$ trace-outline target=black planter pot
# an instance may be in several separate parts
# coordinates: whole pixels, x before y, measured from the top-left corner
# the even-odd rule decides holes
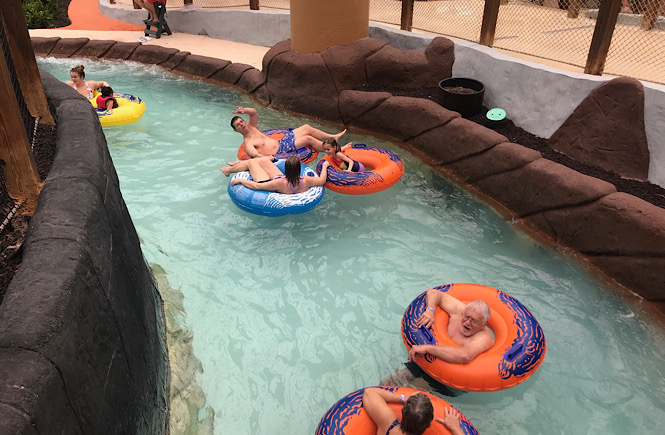
[[[466,78],[449,78],[439,82],[439,86],[443,101],[442,106],[450,110],[458,112],[464,117],[467,118],[481,112],[485,88],[483,83],[477,80]],[[445,88],[456,88],[458,87],[464,88],[473,91],[468,93],[461,93],[451,92]]]

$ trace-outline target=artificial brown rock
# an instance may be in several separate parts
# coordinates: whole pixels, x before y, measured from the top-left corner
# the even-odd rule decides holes
[[[59,57],[70,57],[90,41],[89,38],[66,38],[58,40],[55,45],[49,54],[49,55]]]
[[[611,184],[593,177],[587,176],[562,165],[546,159],[540,158],[526,165],[514,170],[487,177],[472,185],[480,191],[493,198],[520,217],[548,210],[564,208],[588,203],[616,192],[616,188]]]
[[[367,79],[365,71],[365,63],[367,58],[386,45],[386,42],[371,38],[364,38],[347,45],[337,45],[329,48],[322,52],[321,55],[330,72],[338,92],[347,89],[354,89],[367,83]]]
[[[133,53],[141,44],[137,42],[119,42],[112,46],[109,50],[104,56],[104,58],[114,60],[128,60]]]
[[[454,49],[454,43],[449,39],[442,37],[435,37],[425,50],[424,53],[428,63],[431,77],[433,81],[431,84],[436,84],[442,80],[452,77],[452,68],[455,60]]]
[[[129,58],[130,60],[151,65],[154,64],[158,64],[165,61],[169,58],[176,54],[179,50],[171,48],[167,48],[155,45],[141,45],[136,48]]]
[[[269,104],[269,97],[266,88],[265,83],[261,85],[256,89],[255,89],[253,93],[254,97],[260,100],[265,104]]]
[[[76,56],[80,56],[96,58],[102,57],[112,46],[116,44],[116,41],[106,40],[91,40],[76,52]]]
[[[279,56],[281,54],[292,51],[291,44],[291,40],[290,39],[281,41],[276,44],[267,51],[262,60],[262,70],[266,76],[267,76],[270,69],[270,65],[275,57]]]
[[[441,165],[454,162],[472,155],[480,153],[494,146],[509,141],[506,137],[494,131],[459,116],[457,112],[447,111],[455,117],[444,125],[432,129],[409,140],[408,143],[416,149],[429,157],[434,164]]]
[[[179,51],[164,61],[159,63],[159,66],[168,70],[172,70],[182,63],[191,53],[186,51]]]
[[[237,84],[243,90],[248,93],[252,93],[266,82],[261,71],[255,68],[251,68],[244,72],[240,78]]]
[[[341,121],[338,106],[338,94],[324,61],[319,53],[307,54],[299,54],[292,51],[288,51],[280,54],[272,59],[267,75],[267,88],[271,104],[277,107],[327,119],[331,121]]]
[[[542,157],[541,153],[535,150],[514,143],[506,142],[497,145],[485,151],[443,166],[444,169],[452,174],[456,177],[468,183],[473,183],[490,176],[514,170],[522,167]]]
[[[344,123],[347,124],[351,123],[357,118],[375,108],[393,95],[387,92],[369,92],[349,90],[345,90],[340,93],[339,104],[340,112]]]
[[[212,58],[206,56],[194,55],[189,55],[176,67],[172,70],[197,77],[208,78],[217,72],[228,66],[231,62],[227,60]]]
[[[411,138],[431,129],[444,125],[453,119],[458,118],[459,114],[448,110],[430,100],[418,98],[397,96],[392,96],[375,108],[354,119],[350,124],[390,135],[402,141],[406,141]]]
[[[213,74],[210,78],[211,80],[228,85],[236,85],[240,79],[243,73],[248,70],[254,68],[250,65],[242,63],[231,63],[225,68]]]
[[[52,37],[48,38],[42,37],[31,37],[31,42],[35,55],[49,55],[52,50],[61,38],[57,37]]]
[[[551,137],[549,141],[550,147],[578,161],[604,169],[628,178],[643,180],[648,179],[649,153],[645,131],[644,114],[644,87],[638,80],[622,77],[608,81],[590,93]]]
[[[434,80],[431,75],[429,65],[423,51],[419,50],[401,50],[386,44],[385,46],[367,58],[365,65],[368,83],[371,85],[380,85],[402,87],[419,87],[432,84]]]
[[[542,216],[534,216],[540,226],[545,227],[545,223],[549,228],[548,232],[556,241],[585,254],[635,256],[656,256],[665,257],[665,210],[626,193],[618,192],[606,196],[589,204],[544,212]]]
[[[646,299],[652,301],[665,301],[665,257],[639,257],[617,256],[604,256],[588,256],[590,262],[621,284],[632,289]]]

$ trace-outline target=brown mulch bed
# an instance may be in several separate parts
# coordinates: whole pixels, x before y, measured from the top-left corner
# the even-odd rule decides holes
[[[534,135],[514,125],[512,121],[508,120],[493,130],[507,137],[509,141],[539,151],[543,157],[568,167],[586,175],[601,179],[614,185],[618,191],[633,195],[659,207],[665,208],[665,189],[649,182],[626,179],[618,175],[600,168],[582,163],[572,159],[548,147],[548,140]],[[370,86],[359,87],[358,90],[377,92],[388,92],[396,96],[405,96],[429,99],[437,103],[442,104],[439,87],[435,85],[416,88],[406,88]],[[468,119],[484,126],[485,115],[488,109],[484,107],[480,113]]]

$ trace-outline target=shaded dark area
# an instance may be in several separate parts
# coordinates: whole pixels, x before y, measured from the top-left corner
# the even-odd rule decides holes
[[[58,4],[61,10],[61,14],[54,22],[52,27],[57,28],[61,27],[65,27],[71,24],[71,20],[69,18],[67,13],[71,0],[58,0]]]
[[[619,192],[627,193],[644,200],[661,208],[665,208],[665,189],[649,182],[627,179],[606,170],[579,162],[548,147],[548,140],[534,135],[515,125],[509,118],[511,113],[507,113],[507,119],[498,126],[494,126],[494,130],[507,137],[509,141],[538,151],[547,159],[566,166],[580,173],[600,179],[613,184]],[[367,85],[356,89],[371,92],[388,92],[396,96],[405,96],[428,99],[437,103],[441,104],[441,92],[438,86],[425,86],[418,88],[401,88],[381,86],[371,86]],[[489,108],[484,107],[479,114],[470,117],[467,119],[485,126],[485,115]]]
[[[28,228],[29,218],[22,215],[20,207],[16,208],[17,204],[7,193],[4,176],[4,164],[0,168],[0,218],[7,223],[2,227],[3,222],[0,222],[1,229],[0,234],[0,303],[2,303],[7,288],[22,261],[22,245]],[[35,161],[40,178],[44,181],[52,164],[55,155],[56,141],[56,130],[49,126],[39,124],[37,130],[33,151]],[[9,220],[5,219],[14,211],[13,215]]]

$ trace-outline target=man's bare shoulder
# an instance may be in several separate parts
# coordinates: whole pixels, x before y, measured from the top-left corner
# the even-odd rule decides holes
[[[486,328],[477,333],[471,337],[469,341],[464,344],[471,344],[471,343],[482,346],[488,348],[492,346],[495,340],[494,336],[488,327],[484,327]]]

